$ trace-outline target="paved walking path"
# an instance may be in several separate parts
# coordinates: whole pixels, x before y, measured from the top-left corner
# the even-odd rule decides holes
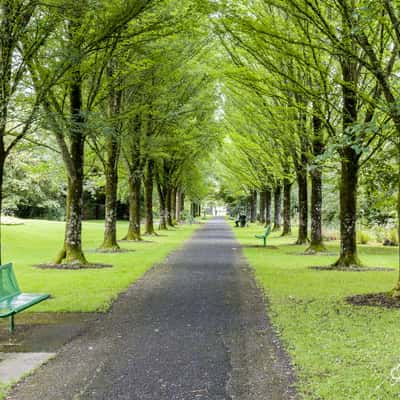
[[[294,379],[286,354],[282,351],[266,317],[262,295],[256,287],[249,268],[244,264],[239,245],[226,221],[216,218],[202,227],[182,249],[171,256],[165,264],[155,267],[118,299],[109,313],[95,321],[86,332],[62,348],[56,358],[51,360],[15,388],[9,399],[18,400],[90,400],[235,400],[275,400],[296,398],[290,386]]]

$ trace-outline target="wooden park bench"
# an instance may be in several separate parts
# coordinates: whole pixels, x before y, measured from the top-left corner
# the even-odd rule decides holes
[[[10,263],[5,265],[0,265],[0,318],[4,318],[9,317],[9,331],[12,335],[14,331],[14,315],[24,310],[49,298],[49,294],[42,294],[22,293],[20,289],[14,273],[12,264]]]
[[[265,231],[262,235],[255,235],[255,237],[259,239],[263,239],[263,242],[265,248],[266,246],[266,242],[267,238],[269,235],[271,231],[271,225],[268,225]]]

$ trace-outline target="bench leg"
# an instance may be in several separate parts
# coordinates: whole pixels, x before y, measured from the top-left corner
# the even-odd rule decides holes
[[[266,238],[263,239],[264,243],[264,247],[266,247]]]
[[[12,334],[14,333],[14,326],[15,328],[14,319],[14,315],[11,315],[9,318],[9,333]]]

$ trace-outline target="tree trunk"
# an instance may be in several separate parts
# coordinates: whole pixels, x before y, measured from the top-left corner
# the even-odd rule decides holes
[[[176,209],[175,218],[178,223],[181,219],[182,205],[182,195],[180,191],[178,189],[176,199]]]
[[[340,231],[341,237],[340,256],[333,266],[344,268],[352,266],[361,266],[357,251],[356,231],[357,215],[357,196],[358,182],[359,156],[351,145],[345,145],[339,152],[341,159],[340,201]],[[353,132],[349,129],[357,120],[357,96],[355,89],[357,82],[357,67],[352,60],[346,60],[342,64],[343,81],[346,83],[342,85],[343,103],[343,132],[347,136],[350,143],[354,143],[356,139]]]
[[[181,207],[181,217],[180,217],[182,220],[182,212],[186,211],[185,210],[185,195],[182,191],[181,196],[181,203],[180,201]]]
[[[393,294],[392,292],[393,297],[400,297],[400,138],[400,121],[397,127],[397,131],[398,129],[399,136],[397,144],[397,155],[398,159],[397,160],[398,164],[397,187],[397,230],[398,238],[397,236],[398,242],[398,278],[396,286],[393,291]]]
[[[326,248],[323,243],[322,228],[322,174],[321,170],[317,168],[313,168],[310,173],[311,177],[311,183],[312,187],[311,192],[311,240],[310,245],[306,251],[306,253],[316,253],[326,251]]]
[[[266,190],[262,190],[260,193],[260,208],[259,221],[261,224],[265,224],[266,220]]]
[[[166,206],[167,218],[167,222],[168,226],[172,227],[174,226],[172,218],[172,195],[173,191],[170,187],[167,189],[166,200]]]
[[[193,202],[191,202],[190,211],[190,215],[194,218],[196,217],[195,212],[195,203]]]
[[[273,231],[277,231],[281,229],[281,206],[282,198],[281,200],[282,194],[282,189],[280,185],[279,185],[275,188],[274,193],[274,224]]]
[[[148,160],[146,164],[146,170],[144,178],[144,183],[145,205],[145,235],[157,235],[154,228],[153,213],[153,198],[154,176],[154,160]]]
[[[82,239],[83,195],[84,157],[84,152],[85,136],[83,132],[84,128],[84,119],[82,111],[82,85],[80,71],[75,71],[69,91],[71,123],[70,148],[69,164],[67,169],[68,179],[67,195],[66,214],[66,226],[64,244],[63,248],[56,258],[55,262],[59,264],[64,261],[69,264],[88,264],[82,250]]]
[[[2,213],[3,195],[3,190],[4,170],[6,156],[3,153],[2,147],[0,147],[0,265],[2,265],[3,258],[2,247],[3,243],[2,242],[2,224],[1,217]]]
[[[314,164],[311,169],[310,173],[311,179],[311,240],[310,245],[306,251],[306,253],[314,254],[315,253],[326,251],[326,248],[323,243],[322,228],[322,171],[320,167]],[[313,155],[315,158],[323,154],[324,150],[324,145],[321,136],[321,129],[322,125],[321,121],[318,117],[314,116],[313,121],[314,136],[313,145]]]
[[[122,240],[135,241],[142,241],[141,235],[140,218],[140,210],[141,180],[140,177],[130,175],[129,180],[129,222],[128,231],[126,235]]]
[[[171,217],[173,225],[175,225],[177,221],[176,215],[177,213],[177,189],[175,188],[173,188],[171,192]]]
[[[308,199],[307,176],[307,171],[305,166],[301,166],[297,171],[298,196],[299,206],[299,216],[298,237],[296,243],[298,245],[308,243]]]
[[[82,232],[82,217],[83,195],[83,180],[81,177],[73,178],[68,177],[66,208],[66,224],[64,246],[60,253],[56,256],[55,263],[60,264],[64,261],[68,264],[87,264],[87,261],[83,253],[81,236]]]
[[[271,189],[267,189],[266,192],[266,197],[265,201],[266,213],[265,217],[266,219],[266,226],[267,226],[271,225],[272,221],[272,193]]]
[[[334,265],[340,267],[360,266],[361,264],[357,254],[356,227],[357,219],[357,191],[358,183],[359,157],[351,146],[342,150],[340,192],[340,233],[341,237],[340,256]]]
[[[250,201],[250,222],[252,223],[256,222],[257,218],[257,192],[258,191],[254,190],[252,192],[251,190]]]
[[[118,250],[119,246],[117,242],[117,201],[118,179],[118,171],[119,145],[115,137],[109,137],[107,145],[107,158],[105,168],[105,176],[106,180],[105,189],[105,222],[104,239],[100,249]]]
[[[167,218],[166,199],[166,195],[163,191],[160,184],[157,185],[158,188],[159,198],[159,209],[160,215],[159,230],[167,230]]]
[[[283,203],[283,229],[282,236],[290,235],[291,231],[291,190],[292,184],[288,179],[284,179],[283,190],[284,194]]]

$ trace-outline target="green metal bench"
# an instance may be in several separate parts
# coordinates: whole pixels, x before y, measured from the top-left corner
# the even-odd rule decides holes
[[[11,263],[0,266],[0,318],[4,318],[9,317],[9,331],[12,335],[14,331],[14,315],[40,302],[49,298],[49,294],[42,294],[22,293],[20,289],[14,273],[12,264]]]
[[[263,239],[263,243],[265,248],[266,246],[266,242],[267,238],[269,235],[271,231],[271,225],[268,225],[268,226],[265,231],[264,234],[260,235],[255,235],[255,237],[259,239]]]

